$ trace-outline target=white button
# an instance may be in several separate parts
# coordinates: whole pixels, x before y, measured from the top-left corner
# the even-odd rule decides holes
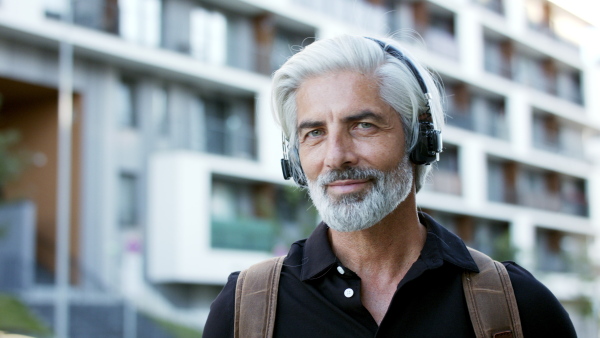
[[[338,272],[343,275],[345,273],[344,269],[340,266],[338,266],[337,269]]]
[[[344,292],[344,295],[348,298],[352,297],[354,293],[354,292],[351,288],[347,288]]]

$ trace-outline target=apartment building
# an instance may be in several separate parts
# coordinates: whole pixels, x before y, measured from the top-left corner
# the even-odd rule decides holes
[[[378,36],[393,34],[411,53],[440,76],[446,93],[447,127],[444,131],[445,149],[430,181],[418,197],[419,206],[476,248],[502,260],[516,260],[549,287],[569,311],[581,337],[598,336],[598,279],[600,215],[592,206],[600,204],[600,155],[596,149],[600,135],[600,102],[592,90],[600,85],[600,57],[588,52],[590,25],[549,1],[535,0],[369,0],[3,0],[0,4],[0,130],[17,129],[33,161],[18,179],[4,187],[7,198],[28,200],[29,230],[13,233],[26,245],[10,247],[12,257],[31,257],[20,260],[27,276],[1,281],[52,326],[55,287],[57,159],[60,42],[68,41],[73,47],[73,144],[71,156],[70,281],[69,301],[72,308],[70,332],[102,335],[150,337],[147,320],[139,312],[201,330],[210,305],[231,273],[269,256],[285,254],[290,243],[308,235],[319,218],[304,193],[283,180],[280,173],[281,137],[269,109],[270,74],[297,50],[318,38],[345,33]],[[102,325],[85,322],[86,312],[114,316],[109,334]]]

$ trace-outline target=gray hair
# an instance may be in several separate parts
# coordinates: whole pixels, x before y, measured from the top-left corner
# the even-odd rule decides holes
[[[403,126],[407,148],[406,155],[416,146],[419,128],[419,115],[426,112],[428,102],[420,87],[416,78],[406,64],[383,50],[379,44],[369,39],[359,36],[342,35],[337,37],[319,40],[309,45],[293,56],[273,75],[272,98],[272,106],[274,115],[290,145],[288,155],[294,176],[304,177],[298,153],[296,92],[304,80],[324,74],[342,71],[353,71],[372,76],[379,82],[381,99],[399,113]],[[432,98],[430,106],[433,121],[438,131],[443,127],[444,119],[440,92],[438,88],[438,81],[423,67],[413,60],[398,43],[390,39],[380,39],[405,54],[415,65],[424,81]],[[415,175],[416,191],[420,190],[431,168],[431,165],[418,165]]]

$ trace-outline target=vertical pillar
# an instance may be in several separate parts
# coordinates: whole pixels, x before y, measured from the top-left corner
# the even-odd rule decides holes
[[[70,250],[71,180],[73,110],[73,48],[69,34],[70,29],[67,25],[66,31],[60,44],[59,55],[59,77],[58,128],[58,160],[56,230],[56,293],[54,319],[55,323],[55,333],[57,338],[68,338],[69,318],[69,273]],[[72,11],[69,11],[67,24],[72,23]]]

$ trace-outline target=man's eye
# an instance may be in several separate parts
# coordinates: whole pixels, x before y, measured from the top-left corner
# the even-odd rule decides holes
[[[367,129],[373,127],[373,124],[366,122],[362,122],[358,124],[358,127],[363,129]]]
[[[323,134],[322,130],[313,130],[309,132],[306,134],[310,137],[317,137],[322,135]]]

